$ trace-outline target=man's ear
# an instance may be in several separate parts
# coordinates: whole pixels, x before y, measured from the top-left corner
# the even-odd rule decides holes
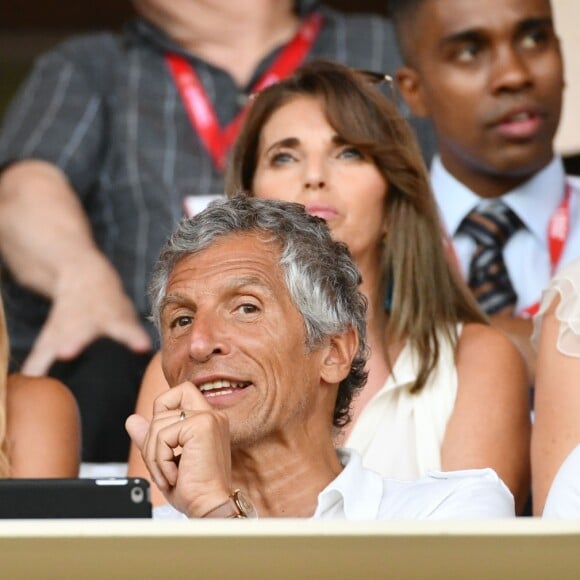
[[[419,73],[415,69],[405,66],[398,69],[396,75],[396,80],[399,91],[412,113],[418,117],[425,117],[429,116],[428,107],[426,106]]]
[[[330,384],[337,384],[347,377],[350,371],[352,361],[357,353],[359,343],[357,332],[352,328],[339,335],[331,337],[329,343],[326,347],[326,352],[322,360],[321,375],[322,380]]]

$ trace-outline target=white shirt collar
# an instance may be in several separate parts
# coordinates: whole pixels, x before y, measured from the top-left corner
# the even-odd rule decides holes
[[[356,451],[349,449],[338,449],[337,454],[340,462],[344,468],[336,478],[324,489],[318,495],[317,507],[312,519],[326,518],[331,519],[364,520],[376,520],[380,518],[380,512],[384,496],[384,481],[382,476],[375,472],[363,467],[361,457]],[[164,504],[153,509],[153,518],[158,519],[183,519],[187,517],[169,504]]]
[[[383,477],[371,470],[363,469],[361,456],[355,451],[348,449],[338,449],[337,453],[340,461],[344,468],[340,474],[318,495],[318,504],[313,519],[324,517],[330,512],[342,512],[344,518],[348,520],[376,520],[378,516],[384,492]]]
[[[527,227],[543,244],[547,244],[547,233],[550,220],[563,199],[565,183],[565,175],[563,163],[559,156],[555,156],[553,160],[542,170],[525,183],[502,196],[502,200],[514,211]],[[485,199],[478,196],[461,183],[446,170],[441,161],[440,157],[436,156],[432,162],[431,171],[431,180],[435,196],[441,211],[444,224],[451,235],[455,234],[464,217]]]
[[[491,469],[445,472],[432,472],[428,475],[415,481],[384,480],[378,473],[363,467],[361,457],[356,451],[342,449],[337,452],[344,469],[318,496],[318,504],[312,519],[376,520],[381,519],[423,519],[427,518],[450,519],[493,517],[514,517],[513,497],[505,485]],[[187,517],[168,504],[154,508],[154,518],[174,519]]]

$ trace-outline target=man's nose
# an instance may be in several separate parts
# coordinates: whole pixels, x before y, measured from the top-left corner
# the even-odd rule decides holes
[[[494,87],[494,91],[518,91],[530,87],[533,82],[530,66],[527,56],[512,46],[497,49],[494,59],[492,72],[492,76]]]
[[[211,313],[204,314],[198,311],[191,327],[189,342],[189,355],[191,359],[197,362],[206,362],[214,356],[227,352],[227,345],[224,339],[223,324],[215,314]]]

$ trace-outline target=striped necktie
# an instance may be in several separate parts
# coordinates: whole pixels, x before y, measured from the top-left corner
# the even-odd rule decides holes
[[[465,217],[460,226],[459,231],[469,235],[476,242],[476,248],[470,263],[468,277],[468,284],[481,307],[488,315],[497,314],[514,315],[517,296],[510,281],[503,257],[503,248],[512,235],[523,226],[522,222],[512,210],[501,201],[496,200],[480,209],[476,208]]]

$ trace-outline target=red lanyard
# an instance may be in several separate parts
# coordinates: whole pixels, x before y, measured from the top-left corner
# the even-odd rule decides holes
[[[548,245],[550,257],[551,271],[552,276],[555,272],[558,264],[560,260],[568,237],[570,225],[570,208],[571,188],[569,183],[566,183],[565,191],[563,201],[552,216],[548,226]],[[528,318],[536,314],[539,309],[540,302],[538,301],[520,312],[519,317]]]
[[[212,157],[215,165],[222,172],[224,168],[228,151],[236,138],[246,110],[245,107],[231,123],[222,129],[214,109],[197,74],[185,58],[169,52],[165,58],[181,97],[192,125],[197,131],[206,149]],[[288,76],[302,63],[316,39],[322,24],[322,14],[315,12],[305,19],[294,37],[277,58],[270,68],[263,74],[252,89],[252,93],[258,92]]]

